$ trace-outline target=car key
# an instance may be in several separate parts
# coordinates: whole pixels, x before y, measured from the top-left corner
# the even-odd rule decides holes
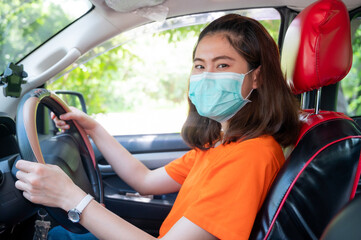
[[[38,214],[41,218],[41,220],[36,220],[35,223],[35,230],[33,240],[46,240],[47,238],[48,232],[51,226],[51,222],[49,221],[44,221],[44,219],[47,215],[47,213],[44,209],[40,209],[39,211],[38,209]]]

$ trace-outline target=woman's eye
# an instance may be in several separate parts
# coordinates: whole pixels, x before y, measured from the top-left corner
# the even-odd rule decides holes
[[[225,68],[230,66],[227,64],[220,64],[216,67],[219,68]]]
[[[195,65],[194,68],[197,69],[204,69],[204,66],[200,65]]]

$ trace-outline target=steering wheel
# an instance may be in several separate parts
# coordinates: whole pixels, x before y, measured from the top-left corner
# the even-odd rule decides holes
[[[24,95],[19,104],[17,111],[17,119],[16,123],[18,143],[21,157],[26,160],[36,162],[58,165],[72,180],[77,185],[87,193],[91,194],[98,202],[103,203],[104,192],[100,172],[98,168],[92,146],[84,130],[74,121],[67,122],[70,126],[69,130],[45,140],[40,143],[38,138],[36,122],[36,116],[38,105],[43,104],[58,117],[62,114],[70,111],[69,107],[55,94],[45,89],[35,89]],[[57,222],[70,231],[77,233],[83,233],[88,231],[77,223],[73,223],[69,220],[65,211],[59,208],[55,208],[43,206],[46,210]],[[40,206],[33,204],[35,208]]]

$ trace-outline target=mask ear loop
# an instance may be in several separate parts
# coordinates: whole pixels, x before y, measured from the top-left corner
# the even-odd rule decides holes
[[[253,91],[255,89],[252,88],[248,95],[243,99],[247,102],[252,102],[252,101],[248,99]],[[246,74],[245,72],[244,76],[245,76],[252,72],[254,69],[249,70]],[[243,98],[242,94],[241,95]],[[242,84],[243,86],[243,83]]]
[[[253,69],[249,70],[247,73],[243,74],[246,76],[247,75],[255,69]]]

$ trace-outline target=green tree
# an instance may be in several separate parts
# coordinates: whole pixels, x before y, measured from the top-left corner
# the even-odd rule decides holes
[[[127,103],[127,102],[123,94],[115,94],[118,90],[117,82],[124,82],[132,76],[134,71],[132,64],[137,61],[142,61],[124,46],[112,49],[104,54],[97,55],[105,50],[101,48],[94,49],[92,54],[98,56],[88,61],[79,65],[76,63],[69,68],[74,70],[67,73],[48,86],[50,90],[74,90],[82,93],[89,107],[89,113],[103,113],[115,108],[126,110],[132,108],[132,103]]]
[[[343,81],[341,81],[342,86],[342,90],[348,106],[347,113],[351,116],[361,116],[361,73],[360,69],[361,63],[361,51],[360,53],[361,45],[361,22],[359,18],[355,18],[353,23],[358,25],[353,37],[352,47],[353,49],[353,60],[352,67],[350,71]]]
[[[116,42],[127,42],[103,54],[101,54],[105,49],[101,47],[95,48],[90,55],[97,56],[80,65],[74,64],[71,68],[75,68],[48,86],[51,90],[63,89],[80,91],[83,94],[89,107],[89,114],[98,113],[128,111],[133,111],[147,104],[160,105],[168,105],[184,103],[187,85],[186,81],[189,74],[189,68],[185,71],[177,71],[178,67],[174,67],[175,71],[164,71],[161,66],[165,66],[172,56],[161,58],[160,62],[153,62],[153,65],[147,65],[142,58],[138,56],[137,50],[140,45],[144,47],[145,51],[152,48],[154,38],[168,42],[173,48],[177,48],[177,44],[186,38],[197,36],[202,26],[194,26],[192,27],[186,27],[175,30],[170,30],[146,36],[130,41],[123,39],[113,40]],[[191,63],[191,52],[189,52],[189,58],[188,62]],[[109,43],[110,46],[117,45],[116,43]]]
[[[52,1],[38,0],[28,1],[12,0],[0,1],[0,53],[0,69],[4,69],[8,62],[17,62],[24,57],[38,46],[44,42],[54,34],[64,28],[72,20],[63,10],[59,5]]]

